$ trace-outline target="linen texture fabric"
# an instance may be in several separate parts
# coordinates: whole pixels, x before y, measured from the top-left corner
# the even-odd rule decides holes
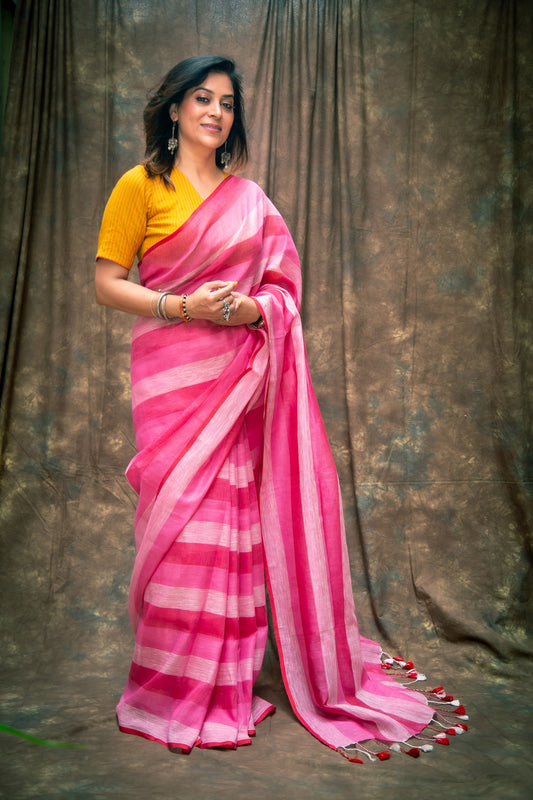
[[[136,519],[137,554],[130,591],[130,617],[138,637],[128,683],[117,710],[121,728],[187,751],[194,746],[235,746],[248,742],[257,722],[274,708],[252,692],[261,665],[266,637],[263,550],[285,685],[297,716],[316,737],[334,749],[372,738],[403,741],[424,728],[434,715],[424,696],[406,689],[381,673],[380,645],[359,637],[354,608],[337,475],[310,380],[298,309],[301,293],[299,260],[287,227],[273,205],[255,183],[230,175],[176,232],[148,250],[139,267],[142,284],[156,290],[191,293],[208,280],[237,280],[240,290],[256,300],[266,328],[224,327],[200,320],[176,323],[140,316],[134,326],[132,348],[132,402],[138,451],[126,473],[139,498]]]

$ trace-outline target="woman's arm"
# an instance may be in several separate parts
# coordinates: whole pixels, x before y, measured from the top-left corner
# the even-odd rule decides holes
[[[97,302],[102,305],[133,314],[143,316],[152,316],[158,293],[134,283],[128,282],[129,270],[107,259],[99,258],[96,263],[95,284],[95,293]],[[174,298],[169,298],[169,315],[173,315],[174,309],[174,303],[171,308],[170,300]],[[178,298],[176,298],[176,316],[178,316],[177,305]]]
[[[250,297],[232,291],[236,283],[210,280],[186,297],[186,310],[191,319],[204,319],[219,325],[230,325],[249,324],[256,321],[260,313],[256,304]],[[99,258],[96,263],[95,284],[96,299],[99,304],[140,316],[155,316],[157,300],[161,293],[128,281],[129,270],[107,259]],[[182,318],[182,295],[170,295],[166,298],[165,312],[169,318]],[[227,299],[231,309],[231,315],[228,322],[223,319],[222,299]]]

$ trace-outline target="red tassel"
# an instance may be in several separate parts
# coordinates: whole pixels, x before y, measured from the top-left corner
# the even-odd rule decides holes
[[[414,758],[418,758],[419,757],[421,752],[419,748],[411,748],[410,750],[406,751],[405,750],[406,754]]]
[[[456,734],[456,732],[454,728],[449,728],[445,731],[447,735],[455,736]]]
[[[408,661],[403,665],[402,669],[406,670],[410,670],[414,668],[414,664],[412,661]]]
[[[465,732],[468,731],[468,725],[463,723],[457,723],[457,727],[462,728]]]
[[[452,695],[446,695],[440,699],[444,702],[450,702],[454,700],[454,696]]]
[[[390,757],[390,752],[384,751],[377,753],[377,757],[378,757],[380,761],[388,760]]]
[[[432,689],[432,693],[437,694],[444,691],[444,687],[440,686],[439,687]]]
[[[449,745],[450,743],[449,739],[446,737],[438,737],[440,738],[435,737],[434,740],[435,741],[440,744],[443,745]]]
[[[385,670],[389,670],[391,669],[391,665],[390,664],[382,663],[381,666],[382,669]]]
[[[459,715],[464,715],[466,712],[466,710],[462,704],[454,709],[454,713],[458,714]]]
[[[337,751],[338,752],[349,761],[353,763],[357,763],[364,764],[364,760],[357,756],[351,756],[348,751],[347,752],[344,748],[340,747]]]

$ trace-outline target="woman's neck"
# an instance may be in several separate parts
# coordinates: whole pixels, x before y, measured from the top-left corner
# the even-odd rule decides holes
[[[189,154],[181,152],[176,159],[175,167],[180,170],[204,199],[221,183],[225,176],[222,170],[216,166],[215,153],[210,153],[208,158],[193,157]]]

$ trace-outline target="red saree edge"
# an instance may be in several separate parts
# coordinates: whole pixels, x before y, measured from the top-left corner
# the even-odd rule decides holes
[[[255,731],[248,731],[248,738],[244,739],[239,739],[236,743],[231,741],[217,742],[203,742],[199,740],[192,746],[179,743],[166,742],[158,738],[144,732],[118,725],[120,732],[127,734],[135,735],[145,739],[165,746],[171,750],[180,750],[185,754],[189,754],[195,746],[201,749],[217,748],[233,750],[240,746],[248,746],[252,744],[251,737],[256,736]],[[257,720],[256,724],[263,720],[269,713],[273,713],[275,709],[273,706],[273,711],[267,711]]]
[[[263,721],[267,716],[272,715],[276,712],[276,707],[271,704],[268,709],[265,710],[254,722],[256,725]],[[255,735],[255,731],[249,731],[249,735]]]
[[[236,743],[232,742],[201,742],[196,745],[199,749],[204,749],[215,748],[233,750],[240,746],[248,746],[252,744],[251,739],[247,737],[247,739],[238,740]]]
[[[119,729],[122,733],[134,735],[163,745],[169,748],[173,748],[180,749],[187,753],[192,749],[189,745],[185,745],[176,743],[168,743],[145,732],[134,729],[125,727],[119,724]]]

